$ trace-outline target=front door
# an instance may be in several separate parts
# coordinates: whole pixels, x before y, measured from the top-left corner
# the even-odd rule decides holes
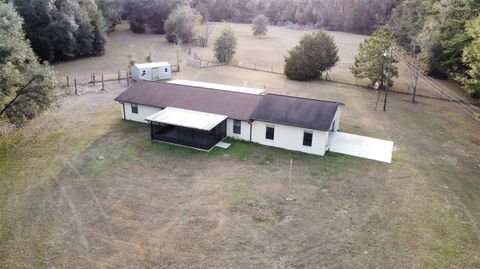
[[[153,68],[152,71],[152,80],[159,80],[159,68]]]

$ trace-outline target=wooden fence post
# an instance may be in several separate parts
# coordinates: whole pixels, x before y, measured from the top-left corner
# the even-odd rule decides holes
[[[129,86],[129,75],[127,70],[126,74],[127,86],[128,88]]]
[[[104,77],[102,72],[101,77],[102,86],[101,90],[104,91],[105,90],[104,85]]]
[[[92,76],[93,80],[93,84],[95,87],[96,77],[95,79],[95,75],[93,72]]]
[[[66,77],[67,81],[67,88],[69,88],[70,87],[69,82],[69,76]]]
[[[121,75],[119,70],[117,70],[118,77],[118,81],[119,83],[121,79]]]
[[[74,78],[74,85],[75,91],[75,95],[78,95],[77,84],[76,78]]]

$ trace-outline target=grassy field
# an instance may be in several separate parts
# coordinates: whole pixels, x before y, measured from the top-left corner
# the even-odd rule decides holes
[[[56,65],[60,79],[65,80],[65,76],[76,77],[81,81],[87,82],[91,74],[96,73],[98,79],[100,74],[104,73],[113,78],[117,77],[117,70],[121,71],[123,77],[129,63],[126,55],[133,55],[140,63],[151,50],[154,60],[167,61],[174,64],[177,58],[176,50],[162,35],[148,34],[132,34],[128,29],[128,24],[125,23],[117,27],[117,31],[110,35],[105,56],[100,57],[83,59],[72,62],[61,63]],[[242,66],[283,73],[284,59],[289,49],[293,48],[307,31],[288,29],[284,27],[270,26],[268,38],[256,38],[252,36],[249,24],[228,24],[233,27],[238,38],[238,47],[234,63]],[[340,61],[329,74],[333,79],[337,81],[362,85],[369,85],[367,80],[356,80],[350,72],[350,67],[353,63],[360,42],[368,36],[339,32],[328,32],[333,35],[339,50]],[[213,40],[219,35],[220,30],[227,25],[226,23],[209,23],[212,31],[210,46],[206,48],[192,48],[192,55],[196,54],[206,60],[214,60],[212,49]],[[400,77],[395,80],[394,90],[398,91],[407,92],[411,83],[411,74],[402,65],[398,65]],[[442,97],[422,81],[419,81],[418,94],[437,97]],[[462,91],[457,84],[437,79],[437,82],[462,95]],[[184,53],[180,53],[181,65],[185,64],[189,56]],[[268,80],[256,86],[269,86]],[[231,81],[239,85],[243,85],[243,81]],[[245,82],[252,83],[251,79],[246,78]],[[232,72],[239,72],[234,68]]]
[[[164,36],[152,34],[132,34],[128,28],[128,24],[119,25],[114,33],[110,34],[105,56],[77,60],[74,65],[70,62],[56,64],[60,79],[65,80],[65,76],[75,77],[84,82],[88,81],[92,73],[96,74],[98,79],[100,74],[104,73],[106,77],[116,78],[119,69],[124,77],[128,64],[127,55],[133,55],[141,63],[150,50],[155,60],[177,63],[177,53],[175,48],[165,40]],[[283,73],[284,59],[289,49],[293,48],[307,31],[295,30],[274,26],[269,26],[269,36],[265,38],[256,38],[252,36],[249,24],[227,24],[234,28],[238,38],[238,49],[233,63],[246,67]],[[330,32],[334,37],[339,50],[340,61],[329,74],[336,81],[356,84],[366,86],[369,82],[365,80],[356,80],[350,72],[350,67],[353,63],[359,44],[368,36],[338,32]],[[409,86],[411,82],[411,74],[399,63],[399,78],[395,80],[394,91],[409,92]],[[209,48],[192,48],[192,55],[196,54],[204,59],[214,61],[211,43]],[[424,81],[419,81],[418,94],[436,97],[443,97],[438,92],[434,91]],[[214,40],[227,23],[209,23],[212,30],[210,39]],[[457,84],[442,80],[437,80],[438,83],[463,96],[462,91]],[[180,57],[182,65],[186,63],[187,58],[192,57],[181,52]],[[242,86],[244,81],[253,83],[249,77],[244,77],[237,84]],[[267,81],[256,86],[269,86]]]
[[[106,83],[106,91],[101,92],[98,87],[83,87],[80,96],[66,98],[59,107],[34,120],[25,128],[0,137],[0,268],[354,268],[480,268],[480,158],[479,124],[466,118],[447,102],[422,98],[413,106],[404,95],[391,94],[387,113],[373,111],[375,92],[358,87],[319,81],[307,82],[287,81],[284,76],[229,67],[218,67],[200,70],[185,67],[175,78],[238,84],[248,80],[250,86],[263,87],[272,92],[339,101],[346,104],[342,113],[341,130],[395,141],[392,165],[335,154],[319,157],[234,141],[228,150],[218,149],[205,153],[178,147],[150,143],[147,126],[121,120],[121,108],[112,100],[127,87],[124,82]],[[109,50],[106,56],[57,65],[58,71],[89,74],[90,70],[106,70],[124,63]],[[288,201],[288,164],[293,158],[293,201]],[[141,42],[158,37],[138,35]],[[110,42],[109,49],[121,45]],[[119,37],[120,33],[114,33],[112,40]],[[165,55],[175,55],[166,49]]]

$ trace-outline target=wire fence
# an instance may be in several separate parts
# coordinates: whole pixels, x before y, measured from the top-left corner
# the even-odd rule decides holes
[[[101,91],[105,90],[105,84],[109,83],[127,81],[127,88],[131,82],[131,73],[128,71],[123,71],[117,70],[116,72],[104,73],[91,73],[88,79],[84,75],[80,80],[74,76],[67,76],[63,78],[61,84],[68,92],[77,95],[87,91],[92,91],[100,86]],[[465,98],[449,90],[444,86],[437,83],[431,78],[421,75],[420,78],[421,82],[425,83],[427,87],[433,91],[434,95],[427,93],[417,93],[416,96],[426,98],[448,101],[454,103],[460,108],[478,120],[480,114],[478,106],[474,104]],[[227,66],[249,70],[279,75],[284,75],[283,70],[280,70],[272,65],[268,65],[256,63],[223,63],[213,60],[203,58],[189,47],[182,47],[182,49],[188,56],[186,64],[188,66],[200,69]],[[358,84],[336,79],[327,73],[323,76],[323,80],[338,83],[371,89],[371,88]],[[405,65],[407,70],[411,71],[411,67],[398,55],[395,56],[401,64]],[[412,96],[412,92],[393,90],[389,90],[392,92]],[[180,66],[178,65],[172,65],[172,72],[180,72]],[[96,86],[94,87],[84,87],[86,86]]]
[[[102,91],[106,89],[105,84],[116,82],[126,81],[128,87],[130,86],[132,79],[130,71],[123,71],[117,70],[117,72],[105,73],[91,73],[88,78],[84,75],[79,77],[75,76],[68,75],[61,78],[60,87],[65,88],[68,94],[72,93],[73,94],[78,95],[86,91],[92,91],[93,87],[90,89],[84,86],[95,86],[96,89],[100,85]],[[178,65],[171,65],[171,72],[180,72],[180,66]]]
[[[187,61],[187,65],[198,68],[207,68],[221,66],[227,66],[249,70],[263,72],[280,75],[284,75],[284,71],[274,67],[273,65],[267,65],[255,63],[220,63],[216,61],[203,59],[199,57],[193,53],[194,58],[188,59]],[[430,91],[417,92],[416,95],[418,97],[461,103],[476,106],[470,101],[465,98],[451,98],[451,95],[447,95],[440,93],[434,88]],[[323,75],[322,80],[332,82],[359,87],[367,89],[374,90],[373,89],[362,84],[349,82],[345,80],[340,80],[333,77],[328,71]],[[413,96],[413,92],[410,85],[409,91],[395,90],[389,90],[390,92],[409,96]],[[431,84],[427,83],[423,86],[429,89],[431,88]],[[446,88],[445,85],[441,87]],[[423,81],[419,82],[422,83]]]
[[[101,91],[105,90],[105,84],[115,82],[119,82],[126,81],[128,87],[131,82],[131,75],[129,71],[122,72],[118,69],[117,72],[107,73],[91,73],[89,79],[85,79],[85,77],[79,78],[75,76],[67,75],[61,79],[60,86],[66,90],[68,94],[72,94],[79,95],[84,92],[91,91],[84,86],[101,86]]]

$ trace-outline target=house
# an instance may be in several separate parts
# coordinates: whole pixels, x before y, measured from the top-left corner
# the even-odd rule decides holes
[[[275,94],[260,94],[241,92],[237,89],[232,90],[218,89],[171,83],[139,81],[120,94],[115,100],[122,104],[122,119],[146,123],[150,125],[152,141],[156,141],[181,145],[203,150],[209,150],[219,142],[228,137],[280,148],[319,155],[324,155],[329,148],[332,139],[339,127],[341,103]]]
[[[136,81],[143,80],[150,81],[167,80],[171,78],[171,71],[172,73],[171,65],[167,62],[156,62],[152,63],[146,63],[136,64],[132,65],[131,69],[131,73],[132,79]]]

